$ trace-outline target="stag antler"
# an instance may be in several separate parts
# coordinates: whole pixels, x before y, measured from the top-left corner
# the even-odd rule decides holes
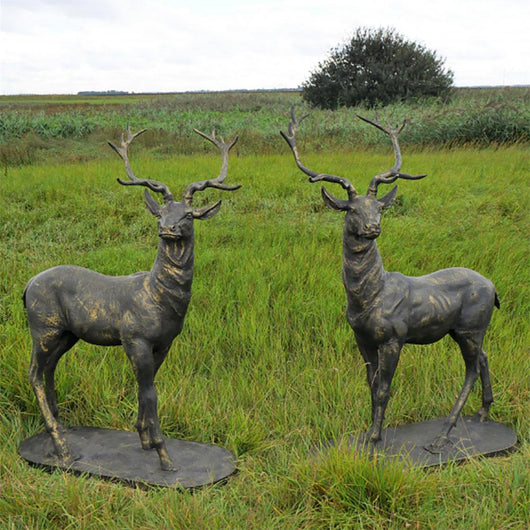
[[[360,119],[374,126],[386,134],[390,136],[395,154],[395,164],[392,168],[377,175],[372,178],[368,188],[367,195],[377,196],[377,187],[382,183],[387,184],[392,183],[399,178],[411,180],[417,180],[423,178],[428,175],[424,174],[415,176],[403,173],[400,173],[402,159],[398,141],[398,136],[406,124],[406,120],[403,121],[401,125],[397,127],[383,126],[379,121],[376,113],[375,121],[373,121],[360,115],[357,115]]]
[[[231,186],[222,184],[227,175],[228,161],[228,153],[238,140],[238,135],[229,143],[225,143],[222,137],[218,140],[215,135],[215,130],[212,130],[212,134],[210,136],[194,128],[194,132],[195,132],[211,142],[220,149],[222,156],[222,165],[220,173],[217,178],[197,182],[189,184],[186,189],[183,196],[183,201],[191,207],[193,194],[197,191],[201,191],[209,187],[230,191],[239,189],[242,185],[235,185]]]
[[[169,202],[173,200],[173,196],[168,187],[161,182],[149,179],[138,179],[132,171],[128,157],[128,147],[136,137],[144,133],[148,129],[143,129],[135,133],[131,133],[128,122],[125,130],[121,135],[121,145],[119,147],[109,141],[108,143],[117,153],[124,162],[126,172],[130,180],[128,181],[124,181],[117,177],[118,182],[123,185],[138,185],[145,186],[154,191],[162,194],[165,202]],[[126,133],[127,138],[124,137]]]
[[[348,193],[349,201],[359,194],[358,193],[350,181],[342,177],[322,173],[318,173],[309,169],[303,164],[299,155],[295,140],[296,133],[300,124],[309,114],[307,114],[298,119],[295,118],[294,107],[291,107],[291,119],[288,126],[288,135],[281,130],[280,133],[292,150],[296,163],[300,170],[310,176],[309,181],[313,183],[319,181],[326,181],[340,184]]]

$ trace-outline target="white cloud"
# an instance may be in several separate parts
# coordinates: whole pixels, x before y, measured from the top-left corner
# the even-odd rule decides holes
[[[171,91],[209,89],[295,87],[302,83],[319,62],[326,58],[330,49],[344,42],[358,26],[393,27],[407,38],[420,42],[446,59],[446,65],[454,71],[456,85],[530,83],[529,43],[525,27],[530,14],[527,2],[518,0],[448,0],[438,3],[415,0],[375,0],[359,2],[350,0],[293,0],[289,1],[215,0],[75,0],[2,0],[0,54],[3,63],[0,93],[70,93],[85,90]]]

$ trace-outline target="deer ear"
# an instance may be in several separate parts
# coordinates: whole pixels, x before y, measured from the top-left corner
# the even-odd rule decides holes
[[[194,219],[204,220],[214,216],[219,210],[222,202],[221,200],[214,204],[215,205],[208,206],[201,208],[193,209],[193,215]]]
[[[160,217],[161,211],[161,206],[156,202],[148,191],[149,190],[145,189],[144,192],[145,201],[147,209],[149,210],[152,215],[156,217]]]
[[[344,200],[334,197],[330,194],[327,191],[323,186],[321,192],[324,202],[327,206],[335,210],[341,211],[345,211],[349,209],[350,205],[349,201]]]
[[[382,206],[383,210],[388,209],[393,204],[396,197],[397,189],[397,184],[394,188],[380,199],[378,199],[378,201]]]

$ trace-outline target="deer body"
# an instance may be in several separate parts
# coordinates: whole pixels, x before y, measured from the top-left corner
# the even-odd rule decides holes
[[[183,254],[185,258],[182,263],[178,258],[181,252],[174,256],[168,255],[167,245],[161,242],[156,262],[151,272],[140,272],[126,276],[108,276],[85,268],[73,266],[57,266],[38,274],[27,285],[25,295],[29,323],[32,330],[47,327],[62,314],[62,318],[58,322],[60,330],[69,332],[88,343],[105,346],[116,346],[136,335],[149,338],[158,349],[169,343],[180,333],[190,298],[193,270],[193,242],[187,242]]]
[[[298,167],[310,177],[310,182],[325,181],[341,184],[348,193],[348,200],[337,199],[322,188],[323,201],[331,208],[345,213],[343,236],[343,260],[342,277],[347,297],[347,319],[354,332],[356,342],[365,363],[372,404],[372,425],[366,439],[373,443],[380,440],[384,417],[390,394],[390,388],[403,344],[430,344],[449,334],[460,346],[466,369],[464,384],[441,432],[425,449],[440,453],[449,442],[449,433],[454,426],[479,374],[482,382],[482,406],[477,415],[485,422],[493,399],[486,353],[482,349],[483,339],[495,306],[500,307],[494,284],[473,270],[463,268],[448,268],[421,277],[409,277],[399,273],[385,271],[376,241],[381,232],[381,212],[392,205],[396,195],[397,187],[378,200],[377,189],[381,183],[392,183],[397,179],[418,180],[426,175],[414,176],[400,173],[401,157],[397,137],[404,124],[398,129],[387,128],[378,123],[362,118],[391,136],[396,162],[393,168],[372,178],[366,196],[359,195],[351,183],[344,178],[312,171],[302,164],[295,142],[295,133],[303,118],[297,120],[292,112],[288,134],[281,133],[292,150]]]
[[[228,152],[238,138],[230,144],[199,133],[220,148],[223,155],[223,167],[218,178],[191,184],[186,189],[182,202],[175,202],[167,186],[157,181],[137,179],[128,162],[127,149],[134,138],[144,131],[132,135],[127,127],[127,138],[122,137],[121,147],[110,144],[124,162],[129,181],[118,181],[124,185],[141,185],[163,195],[165,204],[161,207],[145,189],[146,208],[158,219],[159,247],[152,270],[124,276],[108,276],[85,268],[72,266],[57,266],[40,273],[28,282],[23,296],[33,343],[29,375],[46,427],[52,438],[57,458],[63,464],[68,464],[80,456],[71,454],[64,435],[65,429],[59,422],[54,382],[55,369],[60,358],[80,339],[93,344],[104,346],[122,345],[131,364],[138,383],[138,419],[136,425],[143,449],[157,449],[162,470],[175,470],[160,429],[157,411],[157,397],[154,381],[155,375],[166,357],[174,338],[181,332],[191,295],[194,251],[193,219],[208,219],[217,213],[221,202],[202,208],[192,208],[192,197],[195,192],[210,187],[231,191],[240,187],[221,184],[226,176]]]
[[[380,344],[395,337],[403,344],[428,344],[438,341],[452,330],[476,328],[489,321],[495,300],[495,288],[491,282],[473,270],[462,268],[447,268],[421,277],[411,277],[395,272],[388,272],[383,268],[376,242],[370,240],[363,250],[352,250],[351,239],[345,237],[342,275],[347,297],[347,320],[360,339]]]

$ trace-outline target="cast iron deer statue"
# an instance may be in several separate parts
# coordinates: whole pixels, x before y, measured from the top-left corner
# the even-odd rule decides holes
[[[378,185],[392,183],[398,179],[418,180],[427,175],[413,176],[400,172],[402,160],[397,136],[406,123],[396,128],[381,125],[378,120],[374,121],[358,117],[390,136],[395,154],[395,166],[371,178],[366,196],[360,195],[349,181],[341,177],[318,173],[305,167],[301,161],[295,141],[295,135],[300,124],[307,115],[297,120],[292,110],[288,133],[280,132],[292,150],[298,168],[308,175],[310,182],[326,181],[340,184],[347,192],[348,200],[336,199],[322,186],[323,201],[332,209],[346,212],[343,233],[343,258],[342,277],[347,297],[347,320],[353,329],[357,345],[365,362],[372,403],[372,425],[366,437],[373,444],[381,439],[382,426],[389,398],[392,379],[404,344],[428,344],[438,341],[448,333],[459,345],[465,364],[465,382],[440,434],[425,448],[434,453],[442,452],[449,441],[449,433],[454,426],[479,374],[482,385],[482,406],[478,413],[480,420],[485,422],[493,399],[486,353],[482,350],[483,339],[495,306],[500,307],[495,288],[491,282],[476,272],[465,268],[449,268],[419,277],[408,277],[398,273],[385,271],[376,241],[381,232],[381,212],[391,206],[395,200],[397,185],[382,198],[377,199]]]
[[[159,243],[157,255],[152,270],[125,276],[108,276],[77,266],[58,266],[44,271],[29,280],[23,296],[33,343],[29,372],[29,377],[48,432],[51,436],[58,460],[63,465],[70,465],[80,455],[73,455],[66,442],[65,429],[58,420],[58,410],[54,385],[54,373],[59,359],[80,339],[93,344],[105,346],[122,345],[132,366],[138,385],[138,419],[136,425],[143,449],[157,449],[162,470],[175,470],[160,429],[157,411],[157,395],[153,379],[165,358],[175,337],[181,332],[191,294],[194,254],[194,219],[208,219],[219,211],[221,201],[202,208],[193,208],[192,199],[195,192],[209,188],[232,191],[238,189],[240,185],[230,186],[223,183],[227,174],[229,152],[236,142],[238,137],[228,144],[216,138],[214,131],[211,136],[195,130],[199,134],[219,148],[222,154],[222,168],[218,178],[188,184],[181,202],[176,202],[167,186],[159,181],[136,178],[129,163],[128,150],[130,143],[146,129],[133,134],[127,125],[119,146],[109,143],[122,159],[129,181],[117,180],[124,186],[143,186],[147,208],[158,220]],[[164,206],[154,200],[148,190],[162,194]]]

